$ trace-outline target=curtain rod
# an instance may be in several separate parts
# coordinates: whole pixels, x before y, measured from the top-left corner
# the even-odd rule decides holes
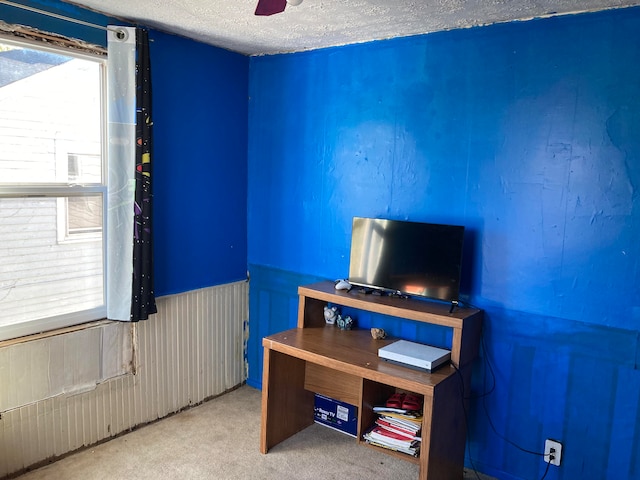
[[[68,17],[54,13],[46,11],[20,4],[7,0],[0,0],[0,3],[17,8],[41,14],[47,16],[90,27],[100,29],[107,31],[112,31],[117,32],[121,30],[117,28],[110,28],[103,26]]]

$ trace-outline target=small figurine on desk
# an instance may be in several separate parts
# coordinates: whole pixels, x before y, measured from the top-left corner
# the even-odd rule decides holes
[[[384,329],[378,328],[371,328],[371,334],[373,339],[382,339],[386,338],[386,333]]]
[[[324,317],[326,324],[330,325],[334,325],[335,324],[337,319],[340,316],[338,308],[335,306],[328,306],[328,305],[324,307]]]
[[[347,315],[343,317],[342,315],[338,315],[336,322],[338,326],[341,330],[351,330],[353,326],[354,321],[351,317]]]

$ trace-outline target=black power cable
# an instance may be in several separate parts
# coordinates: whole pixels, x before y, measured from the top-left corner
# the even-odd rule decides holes
[[[472,460],[470,452],[470,441],[468,432],[469,428],[469,421],[468,414],[465,402],[467,399],[465,396],[464,379],[460,371],[456,365],[452,363],[452,365],[456,371],[459,376],[460,380],[460,385],[462,406],[464,414],[465,423],[466,429],[466,441],[467,451],[469,451],[469,461],[472,467],[477,480],[481,480],[478,474],[477,469]]]
[[[540,480],[544,480],[548,473],[551,464],[552,454],[547,454],[543,452],[529,450],[522,447],[498,432],[490,416],[486,403],[486,397],[495,391],[496,385],[496,376],[490,361],[487,347],[485,341],[484,328],[481,335],[481,342],[484,353],[483,358],[484,362],[483,387],[483,391],[480,395],[465,397],[464,391],[464,379],[458,368],[452,364],[460,377],[463,407],[467,432],[469,428],[469,423],[468,414],[464,400],[481,399],[484,411],[490,426],[495,435],[508,444],[525,453],[537,456],[545,457],[549,457],[545,471]],[[469,460],[471,465],[478,480],[481,480],[471,457],[469,435],[467,435],[467,448],[469,452]],[[487,392],[487,373],[491,373],[492,383],[491,387]],[[468,303],[467,306],[473,306]]]

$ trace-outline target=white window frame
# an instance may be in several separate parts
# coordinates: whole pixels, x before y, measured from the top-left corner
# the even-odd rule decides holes
[[[103,231],[106,232],[105,225],[106,218],[103,210],[103,226],[101,231],[79,232],[69,232],[68,205],[67,198],[59,198],[57,204],[57,235],[58,243],[67,243],[92,240],[102,237]],[[94,156],[94,153],[83,153],[92,151],[91,145],[76,142],[72,145],[68,142],[56,141],[55,153],[56,163],[56,175],[61,181],[66,182],[69,177],[68,172],[68,164],[70,155],[75,155],[79,157],[86,156]],[[107,157],[105,153],[104,140],[105,137],[104,130],[107,121],[103,117],[103,122],[102,159],[103,159],[101,176],[103,180],[102,184],[95,183],[91,184],[83,184],[80,182],[69,180],[68,185],[106,185],[107,181],[105,163]],[[104,209],[107,196],[106,198],[106,192],[103,196],[103,209]],[[103,99],[103,109],[105,108]]]
[[[105,55],[87,53],[61,47],[54,47],[45,45],[40,42],[24,39],[17,40],[0,34],[0,42],[18,47],[44,51],[95,62],[100,64],[100,85],[101,93],[100,97],[101,109],[100,119],[101,139],[100,153],[102,157],[102,183],[72,184],[66,181],[42,184],[14,184],[0,183],[0,198],[66,197],[68,196],[98,194],[102,196],[103,220],[102,232],[98,234],[79,234],[79,236],[85,235],[102,236],[103,242],[102,254],[103,276],[102,280],[103,288],[103,305],[93,308],[60,315],[47,317],[6,326],[0,326],[0,341],[22,337],[99,320],[106,319],[107,271],[106,259],[108,195],[107,116],[107,59]],[[64,156],[65,161],[69,152],[65,152]],[[56,164],[60,162],[61,158],[56,158]],[[65,221],[64,233],[67,229]]]

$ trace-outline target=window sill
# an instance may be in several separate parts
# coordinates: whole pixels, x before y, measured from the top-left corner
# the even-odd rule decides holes
[[[103,319],[72,326],[60,328],[44,332],[11,339],[4,340],[0,341],[0,349],[6,347],[52,337],[84,330],[109,324],[114,322],[113,320]]]

